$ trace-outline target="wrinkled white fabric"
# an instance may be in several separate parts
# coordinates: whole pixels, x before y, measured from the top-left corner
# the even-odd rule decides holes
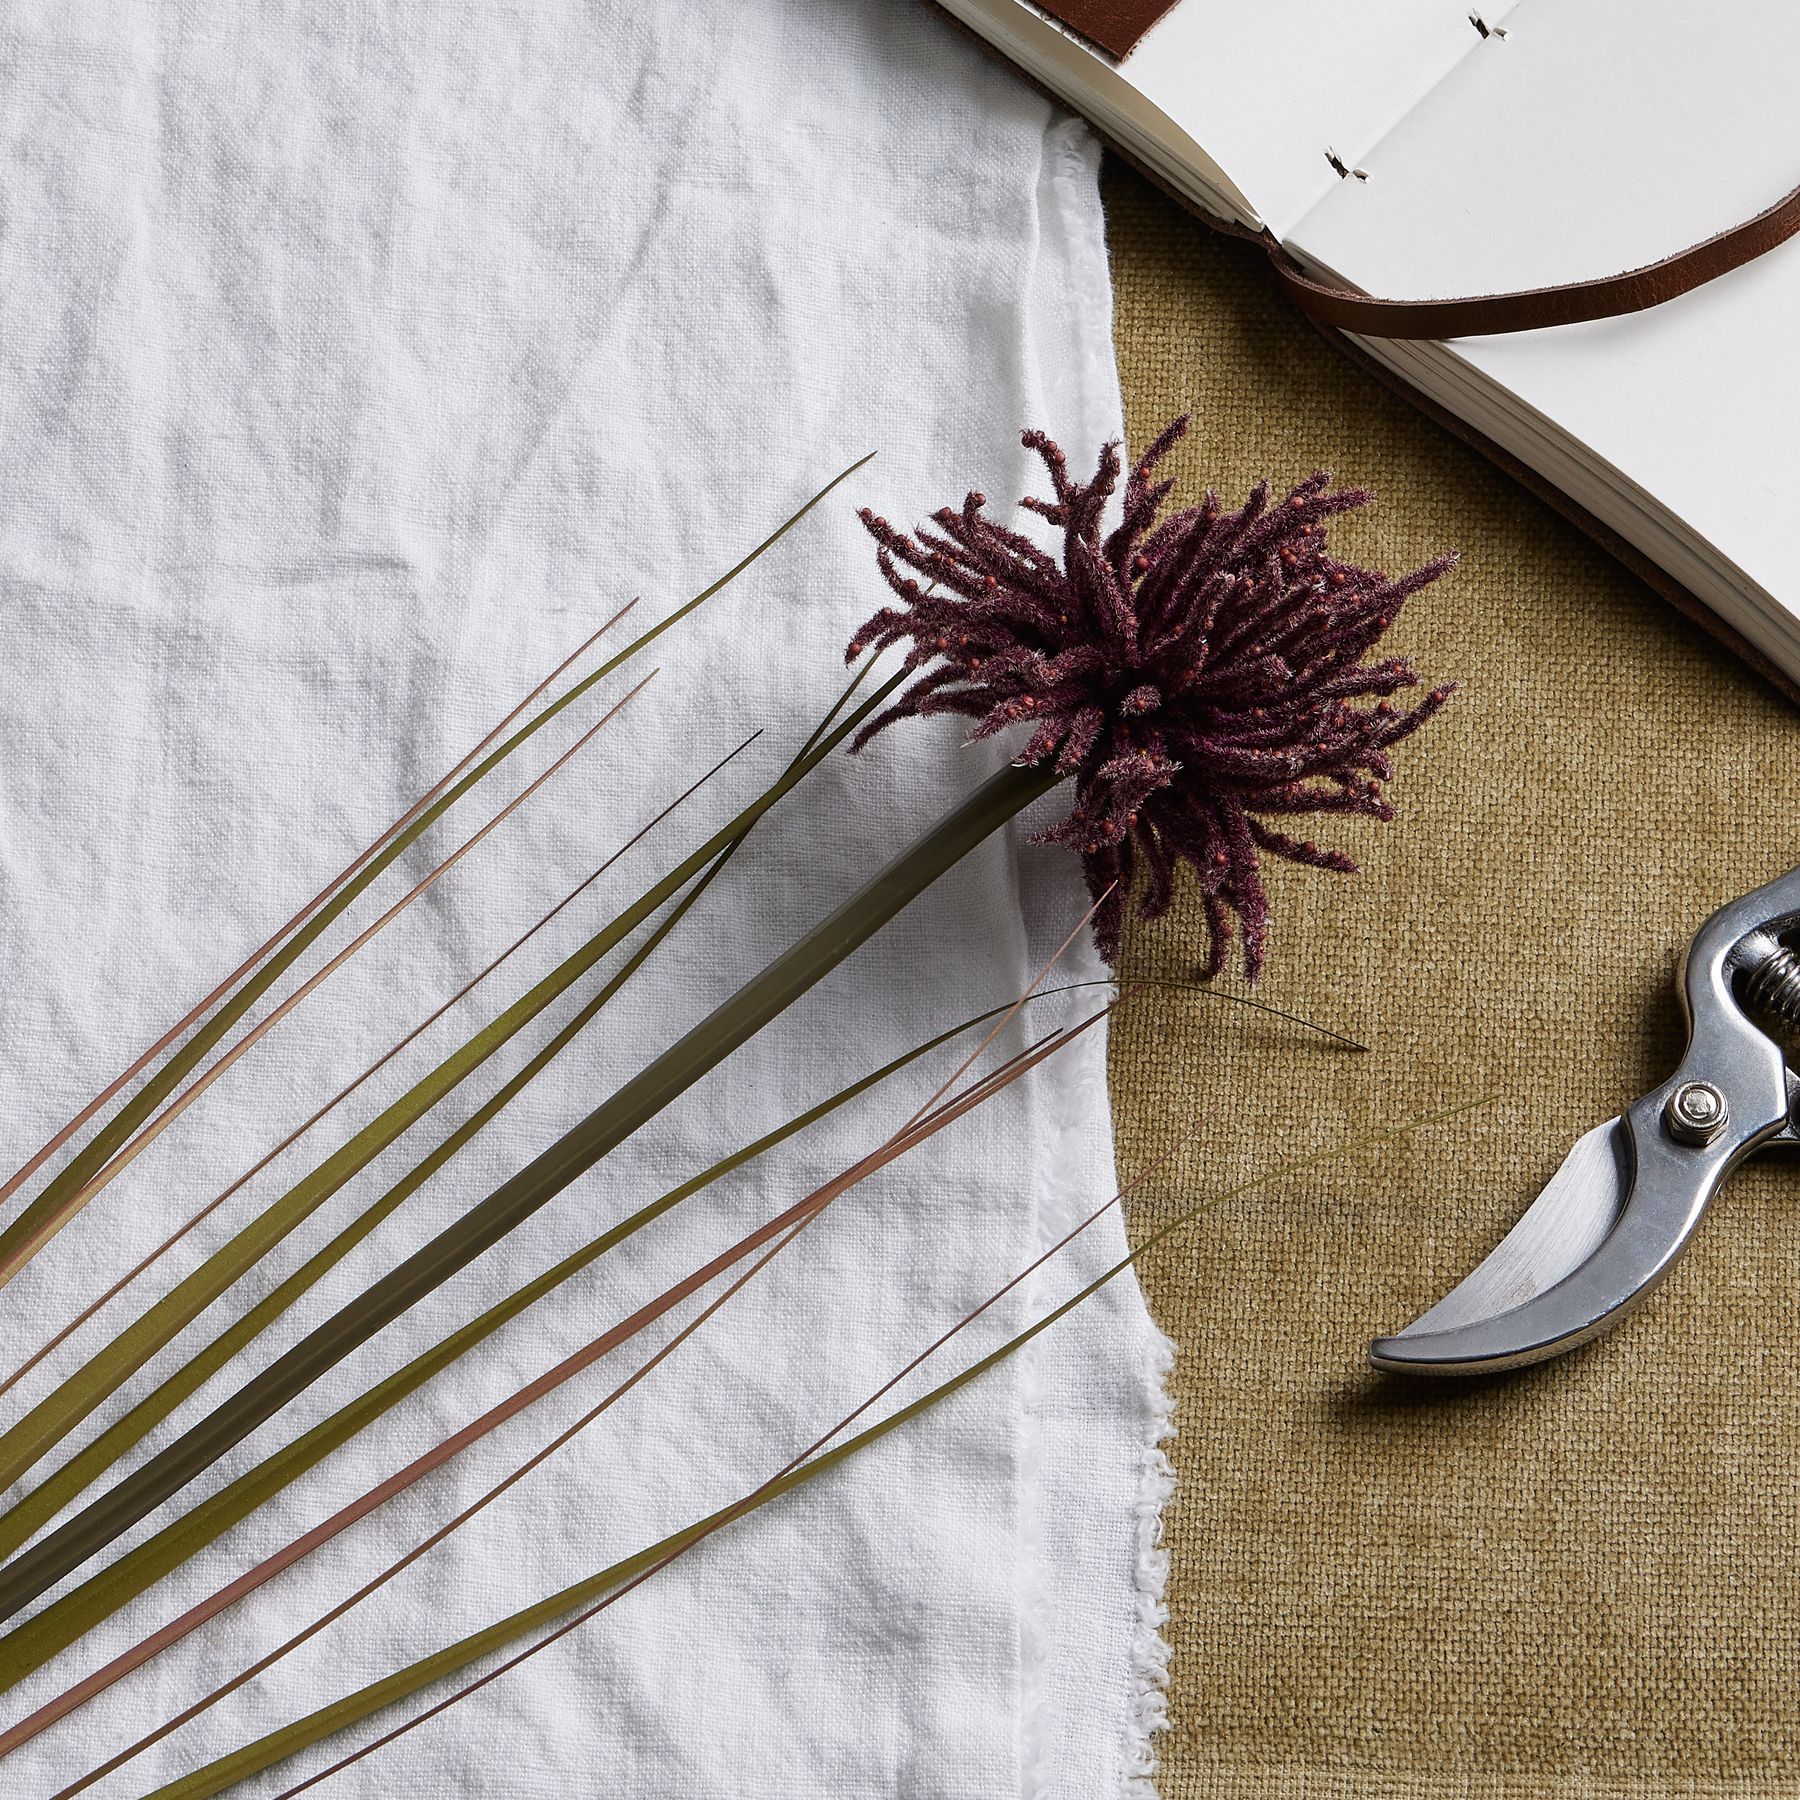
[[[281,1025],[6,1290],[0,1326],[6,1368],[411,1025],[749,729],[758,743],[537,940],[1,1402],[16,1416],[762,785],[842,686],[841,644],[883,597],[855,504],[910,522],[974,485],[1001,499],[1037,488],[1017,430],[1041,423],[1083,460],[1120,429],[1092,140],[918,7],[881,0],[764,0],[760,5],[88,4],[6,0],[0,24],[0,1016],[9,1167],[403,807],[609,611],[636,593],[648,623],[714,578],[829,475],[868,449],[881,453],[758,565],[605,689],[661,673],[543,792]],[[730,1529],[570,1638],[332,1783],[347,1795],[1108,1796],[1140,1790],[1157,1697],[1162,1346],[1128,1277],[980,1383],[829,1477]],[[1101,1032],[847,1197],[602,1421],[381,1594],[97,1790],[144,1790],[589,1572],[749,1489],[1112,1191]],[[986,844],[795,1009],[531,1221],[242,1444],[185,1497],[209,1492],[607,1223],[934,1030],[1013,994],[1082,911],[1076,869],[1015,826]],[[933,721],[836,760],[779,810],[620,999],[471,1146],[152,1438],[159,1445],[552,1140],[997,764]],[[946,1051],[634,1237],[3,1700],[16,1718],[519,1385],[877,1141],[950,1070]],[[22,1751],[0,1773],[5,1793],[48,1793],[318,1615],[581,1413],[664,1339],[642,1338]],[[372,1201],[594,991],[591,978],[283,1245],[76,1435],[85,1441]],[[365,923],[600,715],[600,696],[566,715],[407,856],[355,914]],[[946,1375],[1121,1252],[1116,1214],[938,1359]],[[371,1725],[249,1784],[270,1794],[374,1733]],[[1094,1007],[1094,989],[1038,1007],[1002,1048]],[[1101,974],[1079,948],[1059,979]]]

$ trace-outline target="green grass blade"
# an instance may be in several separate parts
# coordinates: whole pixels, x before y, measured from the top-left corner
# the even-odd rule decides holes
[[[58,1216],[58,1230],[116,1179],[266,1035],[377,936],[399,919],[588,745],[638,697],[660,671],[653,669],[477,830],[304,979],[166,1103],[81,1190],[69,1196]],[[19,1262],[29,1260],[28,1253],[20,1252]]]
[[[746,738],[665,805],[480,970],[390,1044],[388,1048],[187,1218],[156,1246],[0,1380],[0,1397],[5,1395],[210,1216],[276,1162],[394,1060],[461,1004],[582,897],[630,851],[656,830],[763,734],[759,729]]]
[[[723,854],[661,923],[653,937],[506,1082],[442,1142],[253,1307],[205,1345],[131,1409],[0,1517],[0,1558],[11,1554],[130,1450],[274,1322],[439,1171],[489,1123],[587,1027],[685,913],[725,862]]]
[[[105,1110],[124,1089],[175,1045],[255,968],[393,837],[467,770],[522,717],[617,623],[638,606],[635,598],[608,619],[531,690],[448,771],[232,970],[85,1104],[0,1184],[0,1203],[10,1199],[41,1168],[78,1137],[87,1124]]]
[[[821,1476],[937,1406],[1007,1360],[1213,1206],[1282,1177],[1302,1172],[1472,1110],[1466,1105],[1431,1114],[1281,1166],[1214,1196],[1165,1224],[1132,1251],[1024,1329],[953,1376],[848,1439],[779,1474],[736,1502],[500,1621],[157,1789],[143,1800],[205,1800],[370,1717],[575,1612],[562,1629],[570,1629],[627,1587],[646,1579],[716,1531]]]
[[[625,962],[526,1064],[430,1153],[230,1327],[204,1345],[150,1393],[0,1517],[0,1557],[9,1556],[117,1462],[267,1328],[449,1162],[584,1030],[687,914],[747,840],[755,819],[733,838]],[[790,765],[790,772],[805,760],[861,681],[860,673]]]
[[[0,1640],[0,1691],[8,1689],[212,1542],[471,1349],[623,1242],[682,1203],[889,1079],[937,1048],[1007,1011],[1004,1005],[987,1010],[915,1046],[628,1215],[279,1450]]]
[[[1053,770],[1006,767],[991,777],[817,926],[539,1156],[228,1396],[211,1413],[0,1570],[0,1617],[11,1616],[186,1485],[354,1350],[500,1241],[800,997],[987,836],[1063,778]],[[808,767],[884,699],[890,681],[859,707],[812,752]]]
[[[566,708],[729,584],[869,458],[863,457],[832,479],[728,572],[619,651],[490,752],[373,856],[196,1029],[18,1214],[0,1233],[0,1285],[9,1280],[72,1215],[72,1206],[83,1189],[221,1039],[365,890],[453,805]]]
[[[239,1232],[0,1436],[0,1487],[9,1486],[259,1260],[606,955],[694,879],[718,855],[784,798],[878,707],[902,677],[895,676],[855,710],[743,810],[589,940]],[[0,1569],[0,1583],[19,1568]]]

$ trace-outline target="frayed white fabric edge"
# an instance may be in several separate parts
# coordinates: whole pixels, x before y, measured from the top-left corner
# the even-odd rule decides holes
[[[1169,1645],[1165,1637],[1168,1554],[1162,1543],[1162,1519],[1176,1479],[1165,1445],[1175,1435],[1174,1406],[1167,1387],[1176,1348],[1152,1321],[1133,1273],[1118,1278],[1133,1289],[1127,1352],[1139,1359],[1138,1454],[1129,1639],[1120,1687],[1118,1790],[1122,1800],[1156,1800],[1156,1736],[1168,1726]],[[1076,314],[1076,329],[1054,334],[1058,352],[1079,337],[1081,353],[1071,360],[1038,358],[1038,381],[1065,391],[1045,416],[1106,415],[1115,430],[1122,413],[1111,335],[1111,283],[1103,231],[1094,229],[1099,145],[1084,122],[1064,115],[1047,125],[1040,190],[1040,231],[1060,234],[1068,268],[1074,275],[1059,299]],[[1058,1789],[1053,1733],[1042,1728],[1046,1682],[1057,1623],[1048,1581],[1040,1510],[1027,1498],[1020,1508],[1020,1786],[1025,1800],[1066,1800]],[[1079,1213],[1065,1169],[1079,1166],[1080,1158],[1061,1155],[1061,1126],[1082,1114],[1072,1091],[1081,1085],[1084,1056],[1052,1059],[1038,1094],[1049,1109],[1051,1153],[1040,1166],[1039,1218]],[[1043,1377],[1039,1359],[1027,1351],[1018,1370],[1020,1494],[1042,1496],[1050,1473],[1043,1428]],[[1086,944],[1064,969],[1067,980],[1109,973]],[[1102,1117],[1106,1117],[1104,1056],[1094,1044]],[[1065,392],[1070,382],[1085,390],[1077,397]]]
[[[1113,1452],[1126,1457],[1135,1443],[1136,1476],[1129,1522],[1115,1514],[1120,1530],[1129,1531],[1131,1591],[1111,1613],[1121,1658],[1107,1678],[1115,1720],[1117,1793],[1125,1800],[1158,1800],[1156,1736],[1167,1728],[1171,1648],[1166,1638],[1169,1555],[1163,1544],[1163,1519],[1177,1479],[1166,1446],[1177,1433],[1169,1384],[1177,1347],[1151,1319],[1134,1272],[1126,1270],[1114,1280],[1129,1291],[1115,1315],[1120,1329],[1106,1335],[1110,1350],[1131,1360],[1133,1415],[1126,1429],[1131,1441]],[[1043,1495],[1057,1481],[1044,1431],[1047,1399],[1042,1358],[1033,1345],[1018,1360],[1018,1399],[1021,1743],[1020,1788],[1025,1800],[1070,1800],[1065,1767],[1046,1708],[1059,1621],[1044,1530]],[[1097,1097],[1083,1089],[1099,1087],[1098,1104],[1105,1106],[1104,1046],[1098,1032],[1085,1046],[1050,1062],[1037,1099],[1044,1110],[1046,1155],[1039,1174],[1040,1215],[1057,1222],[1045,1235],[1045,1245],[1090,1209],[1096,1197],[1080,1178],[1079,1140]],[[1032,1286],[1032,1316],[1096,1271],[1090,1264],[1077,1277],[1059,1269],[1059,1257]],[[1065,971],[1071,981],[1104,975],[1104,967],[1086,946]],[[1117,1237],[1104,1261],[1124,1252],[1125,1234],[1117,1216],[1093,1227],[1096,1238]]]
[[[1175,1489],[1176,1470],[1164,1447],[1177,1433],[1169,1384],[1176,1353],[1175,1343],[1150,1322],[1151,1353],[1144,1371],[1145,1415],[1150,1427],[1144,1449],[1136,1514],[1137,1552],[1135,1571],[1136,1611],[1131,1651],[1131,1713],[1126,1726],[1123,1794],[1126,1800],[1157,1800],[1155,1737],[1169,1726],[1168,1706],[1171,1648],[1163,1632],[1170,1615],[1166,1598],[1169,1556],[1163,1544],[1163,1516]]]

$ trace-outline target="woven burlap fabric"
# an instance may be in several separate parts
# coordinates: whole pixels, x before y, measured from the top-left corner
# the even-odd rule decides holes
[[[1142,1270],[1153,1310],[1177,1344],[1178,1489],[1168,1516],[1174,1726],[1163,1742],[1165,1800],[1794,1794],[1800,1786],[1800,1165],[1769,1158],[1738,1174],[1670,1279],[1622,1330],[1526,1375],[1474,1385],[1404,1386],[1368,1371],[1366,1339],[1407,1321],[1474,1265],[1542,1185],[1574,1138],[1666,1074],[1682,1043],[1672,977],[1680,948],[1710,910],[1799,860],[1800,722],[1790,707],[1536,501],[1343,359],[1283,301],[1256,248],[1211,234],[1114,163],[1107,184],[1120,361],[1133,442],[1190,408],[1196,428],[1173,462],[1184,486],[1236,498],[1259,474],[1290,482],[1321,466],[1377,491],[1377,507],[1334,530],[1334,549],[1397,570],[1454,546],[1461,569],[1413,603],[1394,636],[1430,676],[1463,683],[1446,715],[1402,751],[1396,824],[1319,830],[1364,862],[1359,878],[1273,868],[1274,950],[1260,997],[1361,1038],[1363,1055],[1221,1000],[1159,988],[1140,992],[1115,1028],[1112,1071],[1121,1163],[1127,1171],[1168,1156],[1132,1214],[1138,1234],[1246,1174],[1445,1107],[1486,1102],[1464,1116],[1222,1203]],[[1181,977],[1196,967],[1203,935],[1192,904],[1130,939],[1127,971]]]

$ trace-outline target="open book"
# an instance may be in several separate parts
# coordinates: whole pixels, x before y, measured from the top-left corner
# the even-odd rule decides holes
[[[1307,274],[1372,295],[1410,299],[1508,292],[1609,276],[1668,256],[1757,214],[1799,183],[1800,6],[1789,0],[1476,0],[1291,0],[938,0],[952,15],[1077,111],[1188,204],[1216,221],[1265,235]],[[1800,683],[1800,562],[1795,553],[1795,510],[1800,501],[1800,240],[1791,240],[1669,302],[1625,316],[1496,336],[1414,341],[1351,335],[1365,357],[1527,472],[1672,597],[1697,599],[1755,659]]]

